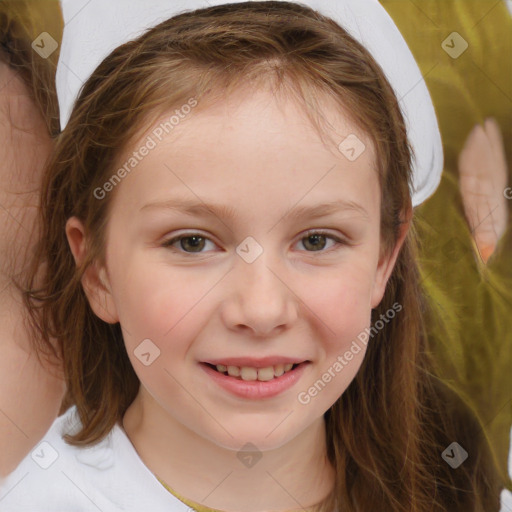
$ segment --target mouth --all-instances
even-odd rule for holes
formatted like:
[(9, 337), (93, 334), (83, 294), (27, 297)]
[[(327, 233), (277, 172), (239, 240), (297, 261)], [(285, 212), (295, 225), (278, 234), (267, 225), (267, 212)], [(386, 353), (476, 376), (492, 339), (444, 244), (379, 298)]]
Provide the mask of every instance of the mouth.
[(271, 365), (263, 367), (240, 366), (208, 363), (201, 363), (209, 367), (222, 375), (231, 377), (237, 380), (240, 380), (248, 382), (253, 381), (267, 382), (278, 378), (290, 372), (292, 372), (299, 366), (307, 363), (310, 361), (305, 361), (301, 363), (290, 363)]
[(212, 362), (202, 362), (198, 364), (203, 370), (208, 378), (221, 388), (230, 394), (248, 400), (260, 400), (273, 398), (296, 386), (310, 365), (312, 361), (292, 362), (283, 362), (270, 366), (267, 361), (267, 366), (246, 366), (224, 365), (215, 360), (216, 365)]

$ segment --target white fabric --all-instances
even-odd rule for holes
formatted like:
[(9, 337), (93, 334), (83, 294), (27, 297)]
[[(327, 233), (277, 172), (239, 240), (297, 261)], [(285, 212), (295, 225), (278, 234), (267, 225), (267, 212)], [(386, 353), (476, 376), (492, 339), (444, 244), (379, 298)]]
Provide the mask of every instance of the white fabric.
[[(62, 433), (74, 430), (80, 423), (74, 406), (63, 415), (57, 418), (44, 437), (11, 474), (0, 482), (0, 512), (89, 512), (93, 511), (110, 512), (118, 511), (141, 512), (190, 512), (190, 508), (169, 492), (148, 469), (141, 460), (123, 429), (117, 425), (103, 441), (95, 446), (83, 448), (70, 446), (62, 438)], [(51, 462), (55, 452), (59, 455), (54, 462), (45, 469), (41, 466)]]
[[(501, 505), (500, 512), (512, 512), (512, 494), (509, 490), (505, 489), (501, 491)], [(512, 429), (511, 427), (510, 436), (510, 442), (508, 464), (508, 470), (510, 478), (512, 479)]]
[[(300, 0), (305, 4), (336, 21), (368, 49), (385, 72), (399, 99), (407, 125), (408, 135), (415, 153), (413, 205), (417, 206), (429, 197), (439, 184), (443, 167), (443, 154), (441, 138), (433, 105), (427, 88), (420, 71), (405, 41), (391, 18), (377, 0)], [(150, 28), (180, 12), (227, 3), (222, 0), (101, 0), (61, 0), (65, 25), (57, 74), (57, 84), (62, 130), (66, 126), (76, 98), (83, 84), (106, 56), (118, 46), (137, 37)], [(232, 0), (228, 3), (238, 3), (245, 0)]]
[[(0, 481), (0, 512), (87, 512), (91, 511), (116, 512), (121, 510), (129, 512), (191, 512), (190, 508), (171, 494), (145, 466), (122, 428), (118, 424), (102, 442), (92, 447), (80, 448), (68, 445), (61, 437), (65, 433), (76, 431), (80, 424), (75, 407), (71, 407), (65, 414), (57, 418), (43, 438), (8, 477)], [(502, 490), (500, 512), (512, 512), (512, 493), (507, 490)], [(44, 443), (48, 443), (59, 456), (46, 470), (34, 461), (41, 460), (40, 456), (51, 460), (52, 452)], [(512, 478), (512, 430), (509, 457), (509, 473)]]

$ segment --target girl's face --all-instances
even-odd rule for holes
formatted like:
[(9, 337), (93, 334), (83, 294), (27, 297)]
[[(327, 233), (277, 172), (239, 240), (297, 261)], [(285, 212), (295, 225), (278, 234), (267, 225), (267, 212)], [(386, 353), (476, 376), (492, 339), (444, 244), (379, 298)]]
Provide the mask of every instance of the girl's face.
[[(121, 183), (115, 184), (115, 195), (106, 234), (106, 271), (99, 273), (106, 287), (95, 286), (91, 268), (85, 283), (89, 299), (96, 314), (106, 321), (121, 323), (128, 355), (141, 382), (141, 397), (145, 408), (229, 449), (239, 449), (249, 441), (261, 450), (279, 447), (318, 422), (355, 377), (365, 355), (364, 330), (370, 327), (370, 310), (379, 304), (405, 232), (393, 253), (379, 260), (380, 190), (371, 140), (333, 105), (324, 103), (340, 149), (326, 147), (299, 107), (289, 100), (277, 102), (272, 92), (231, 95), (227, 101), (202, 111), (180, 108), (179, 122), (167, 133), (157, 124), (132, 147), (119, 167), (133, 158)], [(68, 222), (68, 238), (77, 255), (79, 223), (74, 218)], [(241, 367), (242, 378), (224, 375), (205, 364)], [(285, 364), (300, 363), (297, 368), (277, 379)], [(175, 111), (161, 118), (166, 122)]]

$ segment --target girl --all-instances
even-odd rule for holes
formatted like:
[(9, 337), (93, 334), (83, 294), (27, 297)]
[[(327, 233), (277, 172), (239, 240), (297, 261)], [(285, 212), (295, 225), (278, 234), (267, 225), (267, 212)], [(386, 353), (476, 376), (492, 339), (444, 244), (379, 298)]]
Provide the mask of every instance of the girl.
[(9, 510), (59, 509), (185, 510), (185, 505), (230, 511), (292, 510), (389, 511), (498, 510), (498, 486), (486, 443), (475, 421), (431, 373), (422, 322), (411, 198), (411, 155), (404, 121), (393, 89), (368, 51), (333, 21), (304, 6), (283, 2), (250, 2), (208, 8), (176, 16), (112, 52), (87, 80), (51, 160), (42, 193), (43, 241), (32, 273), (45, 264), (45, 281), (27, 295), (36, 325), (46, 340), (57, 339), (66, 370), (68, 393), (75, 405), (53, 425), (45, 439), (9, 478), (1, 503)]

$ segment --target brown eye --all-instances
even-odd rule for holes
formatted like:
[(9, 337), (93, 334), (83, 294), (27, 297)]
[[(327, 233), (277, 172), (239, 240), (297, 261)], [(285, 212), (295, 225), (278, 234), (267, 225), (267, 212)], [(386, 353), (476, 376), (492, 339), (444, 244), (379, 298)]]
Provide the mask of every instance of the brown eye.
[(205, 242), (204, 237), (192, 236), (190, 237), (184, 237), (180, 239), (180, 245), (186, 252), (190, 247), (192, 252), (200, 252), (204, 248)]
[[(347, 245), (347, 243), (335, 236), (329, 233), (310, 231), (312, 232), (307, 233), (306, 236), (301, 239), (302, 245), (306, 248), (307, 252), (316, 252), (327, 253), (338, 248), (343, 245)], [(331, 240), (333, 242), (331, 246), (325, 250), (328, 240)]]
[[(161, 245), (164, 247), (168, 247), (178, 252), (191, 253), (202, 253), (207, 241), (210, 241), (205, 237), (201, 236), (197, 234), (188, 235), (176, 237), (170, 240), (166, 241)], [(179, 241), (179, 246), (175, 246)]]
[(312, 251), (316, 251), (324, 249), (326, 245), (326, 236), (321, 234), (312, 234), (302, 239), (304, 245), (307, 249), (311, 248)]

